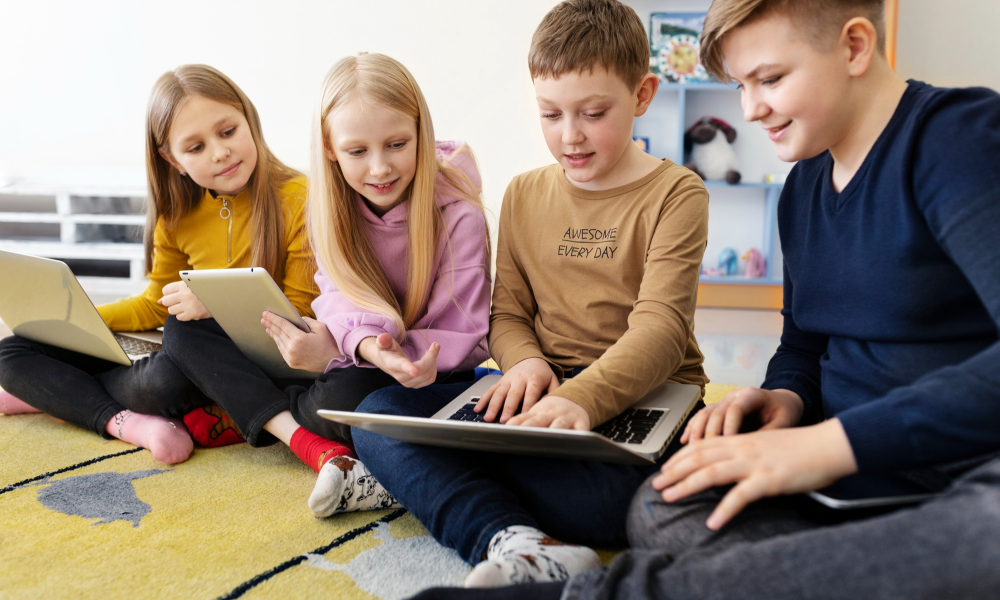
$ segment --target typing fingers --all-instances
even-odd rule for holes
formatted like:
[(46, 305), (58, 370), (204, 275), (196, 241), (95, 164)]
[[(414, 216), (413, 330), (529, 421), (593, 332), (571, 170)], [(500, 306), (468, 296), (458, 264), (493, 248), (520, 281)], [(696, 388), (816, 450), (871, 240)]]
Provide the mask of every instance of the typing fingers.
[(494, 384), (481, 396), (474, 409), (475, 412), (481, 412), (486, 407), (502, 385), (506, 385), (502, 379)]
[(527, 385), (523, 387), (512, 388), (508, 394), (503, 406), (502, 414), (499, 420), (501, 424), (507, 423), (514, 415), (524, 396)]
[(525, 383), (522, 378), (517, 377), (508, 382), (505, 389), (502, 385), (500, 389), (501, 393), (496, 393), (490, 401), (487, 411), (483, 418), (487, 421), (493, 421), (501, 410), (508, 403), (508, 399), (511, 395), (516, 396), (518, 403), (524, 392)]
[(523, 399), (522, 412), (527, 412), (536, 404), (543, 394), (543, 384), (534, 377), (527, 382)]
[(515, 426), (542, 427), (545, 428), (550, 426), (555, 419), (553, 414), (545, 412), (537, 413), (523, 413), (512, 418), (507, 423), (508, 425)]

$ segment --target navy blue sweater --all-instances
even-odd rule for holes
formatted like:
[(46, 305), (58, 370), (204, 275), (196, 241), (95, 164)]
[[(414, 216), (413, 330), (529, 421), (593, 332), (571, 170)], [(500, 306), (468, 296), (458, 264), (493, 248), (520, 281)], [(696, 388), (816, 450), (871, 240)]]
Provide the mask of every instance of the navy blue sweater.
[(832, 186), (833, 158), (828, 152), (798, 163), (791, 171), (778, 206), (778, 223), (784, 258), (784, 326), (780, 345), (768, 368), (764, 389), (789, 389), (800, 394), (808, 410), (841, 420), (862, 473), (934, 465), (1000, 449), (1000, 99), (1000, 95), (984, 88), (942, 89), (911, 80), (891, 120), (848, 185), (838, 194)]

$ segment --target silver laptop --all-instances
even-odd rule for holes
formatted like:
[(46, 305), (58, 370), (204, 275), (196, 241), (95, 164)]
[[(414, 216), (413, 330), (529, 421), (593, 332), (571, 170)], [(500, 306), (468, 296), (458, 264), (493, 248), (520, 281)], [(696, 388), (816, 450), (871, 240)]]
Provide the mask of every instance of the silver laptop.
[(583, 431), (502, 425), (482, 421), (482, 413), (476, 413), (471, 409), (486, 390), (500, 379), (500, 375), (490, 375), (481, 379), (430, 418), (420, 418), (325, 410), (317, 411), (324, 418), (404, 441), (421, 444), (494, 452), (632, 464), (651, 464), (658, 460), (701, 397), (701, 388), (693, 385), (665, 383), (657, 387), (620, 415), (591, 431)]
[(0, 278), (3, 282), (0, 292), (0, 317), (13, 333), (24, 338), (129, 366), (135, 361), (161, 349), (162, 333), (158, 331), (113, 333), (107, 326), (91, 301), (67, 265), (61, 261), (4, 251), (0, 251)]
[(251, 268), (181, 271), (179, 275), (243, 354), (272, 378), (316, 379), (321, 373), (295, 369), (288, 366), (277, 347), (260, 322), (264, 311), (269, 311), (288, 320), (301, 330), (308, 332), (309, 328), (265, 269), (258, 267)]

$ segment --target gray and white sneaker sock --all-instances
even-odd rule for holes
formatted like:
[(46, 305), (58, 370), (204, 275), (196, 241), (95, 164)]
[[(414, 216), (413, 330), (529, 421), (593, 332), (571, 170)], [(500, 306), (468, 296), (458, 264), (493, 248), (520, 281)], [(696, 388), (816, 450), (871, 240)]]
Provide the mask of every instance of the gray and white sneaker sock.
[(398, 502), (375, 478), (361, 461), (345, 456), (338, 456), (329, 460), (322, 468), (308, 502), (310, 509), (317, 518), (327, 517), (337, 513), (394, 508), (400, 506)]
[(600, 557), (591, 549), (584, 546), (566, 544), (553, 539), (537, 529), (529, 526), (511, 526), (500, 531), (491, 540), (487, 550), (487, 558), (475, 566), (465, 580), (464, 587), (496, 587), (517, 584), (562, 581), (578, 573), (601, 566)]

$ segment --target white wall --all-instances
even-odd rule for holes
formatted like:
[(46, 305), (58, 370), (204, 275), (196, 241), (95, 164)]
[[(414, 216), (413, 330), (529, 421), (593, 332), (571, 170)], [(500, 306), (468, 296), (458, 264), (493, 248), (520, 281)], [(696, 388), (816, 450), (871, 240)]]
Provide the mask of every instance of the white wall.
[(359, 51), (382, 52), (401, 60), (414, 74), (428, 99), (439, 139), (468, 140), (480, 159), (488, 208), (497, 215), (505, 186), (516, 173), (554, 162), (542, 139), (526, 59), (531, 33), (556, 0), (506, 0), (500, 3), (463, 0), (319, 0), (267, 1), (173, 0), (169, 2), (6, 0), (0, 6), (0, 180), (144, 183), (143, 119), (149, 89), (160, 74), (180, 64), (199, 62), (216, 66), (240, 85), (259, 109), (267, 141), (279, 157), (296, 168), (307, 169), (310, 120), (322, 78), (336, 59)]
[[(488, 207), (497, 214), (505, 185), (516, 173), (552, 162), (541, 137), (525, 58), (532, 31), (556, 0), (371, 0), (367, 1), (323, 0), (265, 1), (177, 0), (172, 2), (5, 0), (0, 6), (0, 181), (21, 179), (143, 183), (143, 115), (149, 88), (162, 72), (185, 62), (204, 62), (220, 68), (242, 86), (259, 108), (269, 144), (283, 160), (298, 168), (306, 168), (310, 116), (322, 76), (338, 58), (361, 50), (386, 52), (411, 68), (429, 100), (439, 138), (466, 139), (477, 152), (482, 168)], [(1000, 89), (1000, 45), (993, 42), (1000, 15), (1000, 3), (983, 0), (901, 0), (898, 63), (899, 73), (942, 85), (983, 84)], [(646, 23), (652, 10), (705, 10), (708, 0), (628, 0)], [(735, 114), (726, 117), (741, 130), (741, 144), (749, 144), (755, 131)], [(754, 158), (749, 175), (756, 179), (769, 161)], [(669, 98), (658, 100), (669, 113)], [(673, 140), (673, 129), (660, 139)]]
[(900, 0), (897, 54), (897, 72), (906, 79), (913, 78), (944, 87), (985, 86), (1000, 91), (1000, 44), (997, 40), (997, 32), (1000, 25), (1000, 3), (993, 0)]

